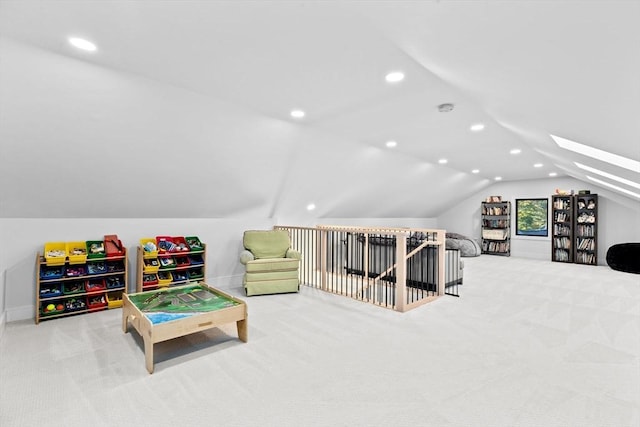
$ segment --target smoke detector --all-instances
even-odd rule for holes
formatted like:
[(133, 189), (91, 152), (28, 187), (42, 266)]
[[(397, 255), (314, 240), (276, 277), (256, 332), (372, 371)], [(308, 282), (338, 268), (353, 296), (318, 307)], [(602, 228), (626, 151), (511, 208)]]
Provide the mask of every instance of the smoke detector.
[(438, 107), (438, 111), (441, 112), (449, 112), (453, 110), (454, 109), (454, 105), (450, 103), (443, 103), (445, 104), (440, 104)]

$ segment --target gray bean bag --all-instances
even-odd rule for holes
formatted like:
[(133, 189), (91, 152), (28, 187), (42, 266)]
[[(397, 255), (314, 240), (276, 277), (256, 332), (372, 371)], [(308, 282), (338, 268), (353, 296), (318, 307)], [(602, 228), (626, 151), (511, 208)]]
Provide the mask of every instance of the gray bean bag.
[(460, 234), (454, 233), (446, 233), (446, 249), (459, 249), (461, 257), (475, 257), (481, 255), (481, 248), (478, 242), (466, 236)]

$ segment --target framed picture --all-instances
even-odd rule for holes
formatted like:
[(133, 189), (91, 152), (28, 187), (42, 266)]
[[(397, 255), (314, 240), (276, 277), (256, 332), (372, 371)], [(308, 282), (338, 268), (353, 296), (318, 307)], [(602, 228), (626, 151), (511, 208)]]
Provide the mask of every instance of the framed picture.
[(516, 235), (525, 236), (548, 237), (548, 198), (529, 198), (527, 199), (516, 199)]

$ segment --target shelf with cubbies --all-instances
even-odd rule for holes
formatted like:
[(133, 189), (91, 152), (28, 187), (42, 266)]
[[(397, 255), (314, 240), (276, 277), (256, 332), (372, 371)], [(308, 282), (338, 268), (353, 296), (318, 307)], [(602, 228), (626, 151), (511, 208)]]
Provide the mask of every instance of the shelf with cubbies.
[(552, 242), (552, 261), (559, 262), (572, 263), (574, 260), (573, 242), (574, 230), (573, 224), (574, 220), (574, 199), (572, 195), (552, 195)]
[(598, 198), (597, 194), (585, 194), (571, 195), (552, 195), (552, 217), (553, 225), (552, 248), (552, 261), (592, 265), (597, 265), (597, 240)]
[(35, 322), (88, 313), (122, 307), (122, 294), (126, 289), (128, 278), (126, 250), (116, 236), (105, 236), (105, 241), (56, 242), (46, 243), (44, 253), (36, 255), (36, 305)]
[(574, 242), (575, 246), (574, 253), (574, 262), (580, 264), (597, 265), (597, 240), (598, 198), (597, 194), (581, 194), (574, 196), (575, 210), (575, 225)]
[(140, 239), (140, 244), (137, 249), (137, 264), (136, 293), (166, 287), (182, 285), (193, 282), (202, 282), (206, 276), (206, 245), (194, 236), (183, 237), (179, 236), (158, 236), (154, 238), (146, 238)]
[(482, 223), (482, 254), (488, 254), (506, 256), (510, 256), (510, 241), (511, 207), (510, 201), (487, 201), (482, 203), (481, 207)]

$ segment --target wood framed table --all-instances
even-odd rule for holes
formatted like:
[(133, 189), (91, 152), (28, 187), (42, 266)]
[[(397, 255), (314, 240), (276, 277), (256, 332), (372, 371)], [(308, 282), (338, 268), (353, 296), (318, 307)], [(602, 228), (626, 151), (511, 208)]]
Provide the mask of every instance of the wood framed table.
[(145, 364), (149, 373), (153, 373), (154, 368), (153, 349), (154, 344), (160, 342), (217, 327), (230, 322), (236, 322), (239, 339), (246, 343), (248, 338), (247, 307), (245, 302), (210, 286), (204, 283), (199, 283), (130, 294), (123, 294), (122, 322), (123, 332), (127, 334), (130, 323), (144, 340)]

